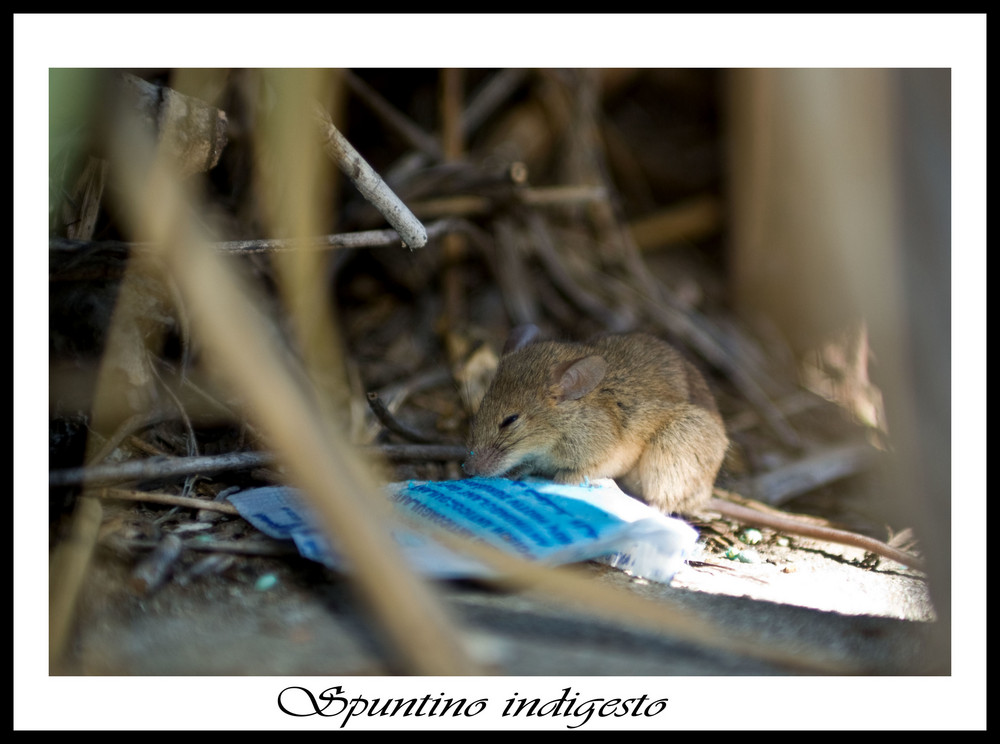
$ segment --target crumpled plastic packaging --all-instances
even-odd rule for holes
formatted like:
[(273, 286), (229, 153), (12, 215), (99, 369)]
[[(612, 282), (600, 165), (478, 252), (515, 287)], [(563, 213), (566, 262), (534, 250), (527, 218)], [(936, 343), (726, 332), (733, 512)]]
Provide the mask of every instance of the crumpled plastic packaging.
[[(495, 574), (489, 567), (438, 543), (419, 527), (425, 522), (479, 540), (522, 557), (554, 565), (597, 559), (645, 579), (667, 583), (694, 550), (698, 535), (692, 527), (624, 494), (610, 479), (576, 485), (565, 485), (534, 479), (520, 481), (500, 478), (476, 478), (454, 481), (410, 481), (385, 485), (390, 501), (404, 519), (391, 529), (404, 557), (414, 570), (438, 579), (481, 578)], [(229, 499), (245, 519), (270, 537), (293, 540), (302, 555), (340, 571), (345, 565), (318, 526), (302, 494), (289, 487), (274, 486), (252, 489), (230, 495)]]

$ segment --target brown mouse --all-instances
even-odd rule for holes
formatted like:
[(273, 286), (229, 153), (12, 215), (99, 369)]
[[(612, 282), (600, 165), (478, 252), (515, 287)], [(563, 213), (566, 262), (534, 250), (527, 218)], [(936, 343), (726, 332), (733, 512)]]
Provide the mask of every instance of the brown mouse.
[(602, 336), (585, 343), (535, 341), (538, 331), (534, 326), (518, 326), (509, 337), (494, 378), (474, 418), (469, 439), (469, 455), (462, 467), (469, 476), (534, 475), (570, 485), (602, 478), (615, 478), (622, 490), (668, 514), (688, 514), (707, 509), (742, 522), (802, 536), (856, 546), (911, 567), (922, 567), (919, 559), (872, 538), (756, 510), (712, 497), (713, 487), (729, 445), (725, 427), (709, 387), (697, 369), (669, 344), (649, 334), (635, 333)]

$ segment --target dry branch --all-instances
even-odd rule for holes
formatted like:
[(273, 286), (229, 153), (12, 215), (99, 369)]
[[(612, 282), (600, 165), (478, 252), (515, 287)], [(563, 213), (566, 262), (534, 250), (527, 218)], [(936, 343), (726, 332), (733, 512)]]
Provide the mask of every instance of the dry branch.
[[(144, 460), (131, 460), (119, 463), (55, 470), (49, 472), (49, 488), (83, 485), (96, 487), (138, 481), (167, 480), (195, 475), (203, 475), (273, 466), (278, 461), (274, 453), (249, 451), (218, 455), (178, 458), (152, 458)], [(368, 453), (398, 460), (456, 460), (464, 458), (466, 451), (462, 446), (443, 444), (382, 444), (358, 449), (358, 453)]]
[(432, 439), (408, 426), (393, 416), (383, 401), (376, 392), (368, 392), (366, 398), (372, 411), (386, 429), (410, 441), (417, 443), (431, 443)]
[(494, 258), (497, 282), (502, 292), (508, 315), (514, 325), (533, 324), (538, 322), (537, 297), (530, 279), (530, 274), (525, 260), (526, 248), (521, 233), (512, 218), (504, 217), (494, 221), (496, 248)]
[(312, 115), (320, 128), (325, 151), (356, 186), (364, 197), (375, 207), (398, 232), (406, 246), (410, 248), (420, 248), (427, 244), (427, 233), (425, 228), (393, 191), (383, 181), (333, 124), (329, 114), (318, 102)]
[(490, 80), (473, 93), (467, 106), (462, 116), (461, 124), (463, 136), (467, 139), (479, 129), (497, 110), (522, 84), (528, 75), (528, 70), (520, 68), (508, 68), (497, 72)]
[(634, 319), (627, 308), (611, 309), (600, 296), (581, 285), (573, 276), (559, 255), (545, 221), (537, 212), (528, 212), (527, 219), (535, 253), (541, 261), (555, 287), (564, 293), (578, 308), (597, 320), (603, 327), (613, 331), (624, 331), (633, 324)]
[[(273, 557), (298, 555), (296, 548), (292, 545), (266, 537), (235, 540), (216, 540), (199, 537), (195, 539), (181, 541), (181, 550), (236, 555)], [(146, 550), (156, 548), (157, 542), (147, 539), (126, 539), (116, 534), (107, 538), (107, 544), (114, 548), (127, 551), (138, 549)]]
[(49, 487), (57, 487), (83, 484), (89, 486), (96, 486), (127, 482), (177, 478), (192, 475), (224, 472), (273, 465), (275, 461), (274, 454), (258, 452), (241, 452), (222, 455), (164, 459), (132, 460), (120, 463), (49, 471)]
[(206, 499), (180, 496), (170, 494), (108, 488), (103, 488), (97, 494), (103, 499), (116, 499), (139, 502), (160, 504), (168, 506), (177, 506), (200, 510), (212, 511), (230, 515), (238, 515), (239, 513), (233, 505), (223, 501), (210, 501)]
[(348, 70), (342, 72), (344, 81), (351, 90), (388, 125), (414, 147), (430, 159), (437, 161), (442, 159), (443, 153), (440, 145), (437, 140), (395, 107), (363, 80)]
[[(460, 124), (462, 137), (466, 140), (474, 134), (520, 86), (527, 76), (528, 71), (520, 69), (507, 69), (500, 71), (478, 90), (474, 92), (471, 100), (462, 115)], [(406, 154), (386, 172), (390, 183), (397, 184), (408, 182), (415, 172), (425, 168), (429, 160), (433, 160), (423, 148)]]
[[(259, 239), (224, 241), (209, 244), (219, 251), (239, 255), (244, 254), (267, 253), (300, 249), (352, 249), (390, 247), (398, 246), (402, 239), (396, 230), (385, 229), (323, 235), (307, 239)], [(155, 244), (146, 242), (106, 241), (95, 242), (63, 238), (49, 238), (50, 253), (62, 261), (69, 261), (78, 254), (82, 260), (89, 252), (104, 251), (121, 254), (122, 258), (135, 251), (149, 251), (158, 248)], [(426, 227), (427, 240), (438, 238), (451, 232), (458, 232), (475, 237), (483, 232), (470, 223), (458, 217), (448, 217), (432, 223)], [(53, 270), (58, 272), (52, 278), (67, 279), (74, 278), (67, 270)], [(74, 264), (73, 272), (79, 272), (80, 268)]]
[(722, 221), (722, 208), (717, 198), (712, 195), (703, 195), (653, 213), (630, 223), (629, 228), (633, 239), (638, 247), (644, 249), (685, 241), (697, 240), (715, 234), (720, 230)]
[[(446, 69), (441, 72), (439, 104), (442, 123), (442, 153), (447, 164), (461, 160), (464, 152), (464, 141), (461, 125), (462, 88), (463, 76), (460, 70)], [(444, 237), (443, 248), (445, 263), (443, 286), (447, 338), (464, 326), (467, 315), (463, 296), (464, 292), (459, 265), (466, 252), (465, 242), (459, 234), (450, 234)], [(454, 357), (454, 341), (448, 343)]]

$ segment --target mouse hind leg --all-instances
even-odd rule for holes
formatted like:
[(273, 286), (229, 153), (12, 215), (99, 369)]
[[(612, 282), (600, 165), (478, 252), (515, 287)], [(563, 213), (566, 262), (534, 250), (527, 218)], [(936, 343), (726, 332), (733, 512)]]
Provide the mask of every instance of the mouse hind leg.
[(711, 497), (715, 479), (724, 459), (728, 444), (723, 424), (717, 414), (696, 406), (688, 406), (677, 414), (651, 439), (635, 467), (618, 481), (621, 488), (666, 513), (689, 513), (705, 505)]

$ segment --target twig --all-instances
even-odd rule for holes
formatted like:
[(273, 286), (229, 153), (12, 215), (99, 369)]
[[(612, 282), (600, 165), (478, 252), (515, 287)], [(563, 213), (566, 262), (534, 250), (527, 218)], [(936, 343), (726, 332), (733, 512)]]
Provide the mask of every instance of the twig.
[(461, 194), (412, 202), (413, 212), (424, 217), (465, 216), (487, 214), (508, 201), (531, 207), (559, 207), (572, 206), (606, 198), (604, 188), (587, 186), (556, 186), (554, 187), (508, 187), (498, 197), (469, 194)]
[[(168, 479), (197, 474), (214, 473), (270, 466), (276, 462), (275, 454), (266, 452), (240, 452), (220, 455), (165, 459), (157, 458), (88, 467), (70, 468), (49, 472), (49, 487), (60, 487), (84, 484), (91, 486), (105, 486), (122, 482)], [(460, 460), (467, 454), (462, 446), (441, 444), (384, 444), (358, 449), (371, 451), (395, 460)], [(199, 500), (199, 508), (208, 508), (207, 503), (204, 507)]]
[(274, 454), (261, 452), (241, 452), (220, 455), (183, 458), (135, 460), (119, 463), (51, 471), (49, 475), (49, 486), (55, 487), (84, 484), (90, 486), (109, 485), (115, 483), (173, 478), (197, 474), (214, 473), (274, 465), (275, 459)]
[(401, 112), (364, 81), (348, 70), (342, 70), (343, 80), (351, 90), (356, 95), (399, 135), (429, 158), (436, 161), (442, 159), (443, 155), (441, 147), (435, 138), (426, 132), (408, 117)]
[(499, 71), (486, 83), (474, 92), (462, 116), (461, 123), (463, 138), (468, 139), (520, 86), (528, 75), (528, 70), (523, 68), (507, 68)]
[[(179, 398), (165, 382), (162, 376), (156, 368), (156, 357), (147, 349), (147, 356), (150, 369), (166, 394), (174, 403), (187, 431), (186, 448), (186, 456), (191, 457), (199, 456), (196, 433), (187, 412)], [(184, 495), (190, 494), (195, 482), (193, 476), (189, 476), (185, 482), (183, 490)]]
[(386, 429), (410, 441), (424, 444), (433, 442), (433, 440), (408, 426), (394, 417), (377, 392), (370, 391), (366, 396), (369, 406), (374, 414)]
[[(182, 541), (181, 549), (202, 552), (271, 557), (276, 556), (295, 555), (299, 553), (291, 544), (262, 536), (261, 537), (237, 540), (215, 540), (199, 537)], [(111, 547), (125, 550), (142, 549), (155, 549), (158, 543), (149, 539), (127, 539), (118, 535), (108, 537), (106, 543)]]
[(393, 405), (398, 405), (415, 392), (447, 383), (452, 380), (451, 372), (444, 366), (429, 369), (404, 380), (400, 382), (389, 384), (380, 389), (377, 393), (380, 397), (393, 401)]
[[(507, 69), (499, 72), (491, 80), (476, 91), (461, 118), (461, 130), (463, 139), (467, 140), (494, 114), (496, 110), (522, 83), (528, 71), (521, 69)], [(422, 150), (408, 153), (387, 170), (387, 181), (397, 185), (408, 180), (418, 171), (426, 167), (429, 157)]]
[(185, 541), (184, 548), (194, 551), (259, 556), (274, 556), (297, 555), (298, 551), (292, 546), (280, 541), (269, 541), (265, 539), (229, 540), (209, 540), (198, 538)]
[(538, 213), (531, 211), (527, 216), (529, 228), (532, 232), (533, 244), (536, 254), (545, 267), (553, 284), (569, 298), (577, 307), (593, 317), (606, 328), (616, 331), (625, 330), (633, 321), (627, 310), (616, 311), (609, 309), (602, 299), (581, 286), (573, 277), (567, 269), (556, 249), (546, 223)]
[(239, 515), (238, 511), (233, 505), (226, 502), (212, 501), (205, 499), (160, 493), (108, 488), (100, 489), (99, 494), (102, 499), (118, 499), (131, 501), (162, 504), (172, 506), (187, 507), (199, 510), (213, 511), (231, 515)]
[(538, 207), (551, 206), (569, 206), (607, 200), (608, 196), (607, 190), (604, 186), (581, 185), (566, 185), (560, 186), (527, 188), (521, 189), (516, 192), (519, 201), (525, 205)]
[(721, 222), (721, 207), (717, 198), (711, 194), (691, 199), (656, 212), (633, 222), (627, 225), (638, 248), (649, 248), (689, 240), (694, 240), (718, 232)]
[(511, 218), (503, 217), (494, 221), (494, 228), (496, 244), (495, 259), (496, 278), (509, 316), (515, 326), (537, 322), (538, 316), (536, 301), (536, 293), (532, 289), (529, 272), (525, 266), (524, 253), (520, 245), (521, 237)]
[(398, 197), (353, 147), (333, 124), (329, 114), (320, 104), (315, 103), (313, 115), (322, 133), (324, 149), (348, 178), (354, 183), (366, 200), (370, 202), (398, 232), (405, 245), (411, 249), (424, 247), (428, 239), (426, 229)]
[(98, 451), (87, 462), (87, 467), (93, 467), (104, 461), (124, 440), (139, 431), (158, 422), (166, 416), (160, 412), (138, 413), (125, 420), (118, 428), (105, 442)]
[[(398, 246), (402, 238), (396, 230), (386, 229), (324, 235), (305, 240), (287, 239), (265, 239), (222, 241), (209, 244), (216, 250), (234, 254), (268, 253), (298, 249), (353, 249)], [(97, 250), (121, 251), (123, 260), (128, 252), (155, 250), (156, 244), (141, 242), (107, 241), (95, 242), (62, 238), (51, 238), (49, 242), (50, 252), (70, 253)], [(474, 233), (479, 230), (466, 221), (455, 217), (448, 217), (426, 226), (427, 239), (436, 238), (451, 232)], [(56, 278), (63, 279), (68, 278), (60, 273)]]
[[(441, 86), (439, 106), (443, 125), (441, 134), (444, 160), (451, 163), (461, 160), (464, 150), (464, 141), (461, 125), (461, 113), (463, 76), (460, 70), (446, 69), (441, 72)], [(452, 234), (445, 237), (443, 244), (444, 265), (443, 288), (446, 329), (446, 336), (457, 333), (464, 325), (467, 314), (464, 310), (464, 290), (460, 265), (466, 251), (465, 242), (460, 235)], [(449, 351), (453, 351), (453, 339), (448, 344)]]

